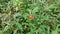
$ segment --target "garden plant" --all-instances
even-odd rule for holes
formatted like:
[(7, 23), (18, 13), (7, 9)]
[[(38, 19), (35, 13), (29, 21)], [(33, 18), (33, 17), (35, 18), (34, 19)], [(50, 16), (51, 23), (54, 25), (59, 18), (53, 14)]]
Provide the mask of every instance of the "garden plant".
[(60, 34), (60, 0), (0, 0), (0, 34)]

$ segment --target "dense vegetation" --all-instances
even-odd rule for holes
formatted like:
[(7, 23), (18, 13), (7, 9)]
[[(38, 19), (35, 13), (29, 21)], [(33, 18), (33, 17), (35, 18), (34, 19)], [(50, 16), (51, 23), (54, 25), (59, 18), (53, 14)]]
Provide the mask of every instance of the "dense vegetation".
[(60, 34), (60, 0), (0, 0), (0, 34)]

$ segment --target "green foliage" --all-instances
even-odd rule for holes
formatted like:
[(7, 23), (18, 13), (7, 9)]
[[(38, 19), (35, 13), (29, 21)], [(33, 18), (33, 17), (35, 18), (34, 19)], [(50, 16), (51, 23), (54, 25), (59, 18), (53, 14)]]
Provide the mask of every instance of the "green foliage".
[[(59, 5), (60, 1), (60, 0), (0, 0), (0, 34), (60, 34), (60, 3)], [(30, 19), (29, 16), (31, 14), (35, 17), (32, 19)]]

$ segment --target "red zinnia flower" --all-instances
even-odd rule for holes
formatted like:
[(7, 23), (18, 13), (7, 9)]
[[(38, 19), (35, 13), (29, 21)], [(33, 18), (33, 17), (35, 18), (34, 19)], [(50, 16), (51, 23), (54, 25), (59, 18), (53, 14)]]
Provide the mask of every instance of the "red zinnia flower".
[(30, 19), (33, 19), (34, 17), (31, 13), (29, 16)]

